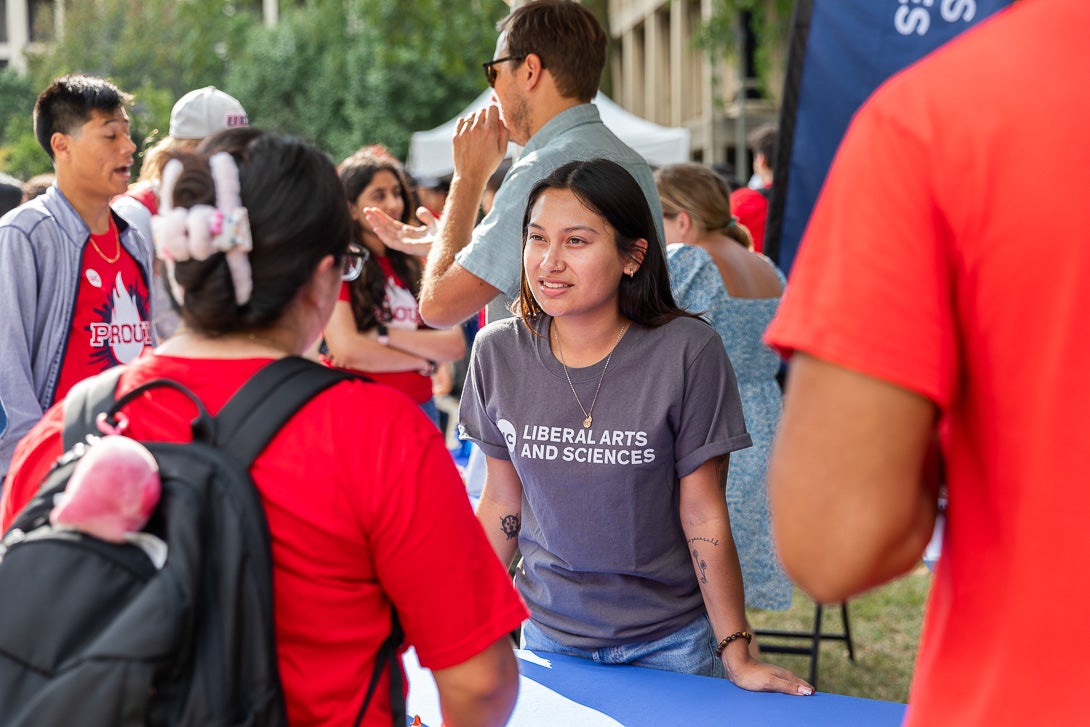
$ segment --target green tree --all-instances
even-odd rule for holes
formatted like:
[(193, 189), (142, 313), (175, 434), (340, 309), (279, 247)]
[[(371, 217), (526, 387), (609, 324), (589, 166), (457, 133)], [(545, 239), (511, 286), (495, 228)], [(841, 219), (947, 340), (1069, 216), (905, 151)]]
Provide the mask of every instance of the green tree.
[(38, 144), (33, 132), (32, 113), (37, 94), (30, 79), (7, 67), (0, 74), (0, 126), (0, 169), (25, 181), (35, 174), (51, 171), (51, 161)]
[(229, 86), (247, 99), (247, 109), (255, 123), (308, 137), (338, 160), (364, 145), (380, 142), (404, 159), (412, 131), (430, 128), (448, 119), (486, 88), (480, 64), (492, 56), (496, 38), (495, 23), (508, 12), (501, 0), (474, 0), (452, 3), (441, 0), (314, 0), (284, 14), (277, 28), (251, 27), (242, 57), (230, 67)]
[(184, 92), (210, 84), (228, 91), (243, 103), (254, 125), (297, 134), (316, 142), (337, 160), (365, 144), (382, 143), (403, 158), (412, 132), (440, 124), (486, 88), (480, 64), (492, 56), (496, 38), (495, 23), (509, 11), (503, 0), (308, 0), (303, 4), (288, 3), (277, 28), (265, 27), (256, 11), (261, 4), (252, 0), (99, 0), (68, 4), (62, 35), (43, 52), (28, 58), (29, 75), (0, 74), (0, 167), (21, 175), (50, 169), (49, 160), (34, 141), (29, 115), (38, 92), (55, 77), (74, 71), (107, 77), (137, 98), (131, 110), (134, 140), (144, 149), (165, 135), (172, 103)]
[[(136, 97), (131, 111), (134, 138), (142, 149), (165, 135), (172, 103), (186, 91), (207, 85), (223, 87), (232, 58), (249, 27), (261, 21), (258, 16), (231, 0), (96, 0), (92, 2), (68, 3), (61, 35), (43, 50), (27, 55), (29, 73), (20, 83), (11, 84), (0, 81), (4, 135), (0, 139), (0, 163), (25, 176), (34, 161), (30, 115), (35, 95), (55, 78), (66, 73), (81, 72), (108, 78)], [(18, 104), (8, 102), (8, 85), (20, 93), (26, 83), (32, 90), (28, 107), (21, 95)], [(49, 159), (39, 148), (37, 163), (49, 170)]]
[(738, 25), (745, 13), (756, 38), (755, 58), (758, 76), (767, 91), (772, 79), (773, 58), (781, 56), (787, 48), (793, 4), (793, 0), (713, 0), (711, 16), (703, 23), (694, 40), (713, 61), (725, 55), (737, 55)]

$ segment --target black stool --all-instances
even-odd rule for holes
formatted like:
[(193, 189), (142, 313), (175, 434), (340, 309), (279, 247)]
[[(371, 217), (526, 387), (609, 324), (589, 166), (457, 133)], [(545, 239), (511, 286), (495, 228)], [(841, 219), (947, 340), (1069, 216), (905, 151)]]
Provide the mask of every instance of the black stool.
[[(808, 655), (810, 659), (809, 683), (817, 690), (817, 672), (821, 640), (830, 640), (845, 641), (849, 658), (854, 663), (854, 649), (851, 635), (847, 602), (841, 602), (840, 605), (843, 633), (831, 633), (823, 632), (823, 618), (824, 608), (822, 604), (815, 602), (815, 617), (813, 631), (755, 630), (755, 634), (758, 638), (761, 652), (785, 654)], [(797, 646), (765, 643), (764, 637), (783, 639), (803, 639), (810, 642), (808, 646)]]

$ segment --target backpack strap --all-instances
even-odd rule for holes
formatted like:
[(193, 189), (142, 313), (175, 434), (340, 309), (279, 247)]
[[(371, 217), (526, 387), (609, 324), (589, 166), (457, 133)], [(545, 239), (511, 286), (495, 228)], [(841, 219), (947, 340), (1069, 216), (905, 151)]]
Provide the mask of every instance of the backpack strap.
[(359, 378), (349, 373), (329, 368), (297, 356), (289, 356), (275, 361), (258, 371), (227, 403), (216, 418), (216, 445), (228, 452), (248, 469), (280, 429), (298, 410), (318, 393), (341, 381)]
[[(292, 356), (276, 360), (255, 374), (230, 400), (216, 418), (217, 446), (229, 452), (248, 468), (288, 419), (316, 394), (341, 381), (366, 378), (346, 372), (332, 369), (299, 357)], [(395, 610), (391, 609), (391, 631), (379, 648), (367, 690), (355, 723), (358, 727), (374, 694), (383, 670), (389, 671), (390, 702), (395, 727), (403, 727), (406, 723), (406, 710), (403, 686), (403, 676), (398, 650), (405, 637)]]
[(407, 724), (407, 715), (403, 685), (403, 675), (398, 650), (405, 637), (399, 621), (396, 610), (391, 607), (391, 632), (380, 646), (375, 657), (375, 663), (365, 696), (352, 727), (359, 727), (377, 687), (379, 679), (384, 667), (388, 665), (390, 675), (389, 684), (389, 694), (394, 727), (400, 727)]
[[(332, 369), (299, 357), (292, 356), (277, 360), (260, 370), (234, 395), (215, 419), (216, 444), (233, 454), (247, 469), (288, 419), (317, 393), (341, 381), (358, 378), (352, 374)], [(100, 434), (96, 421), (98, 415), (111, 409), (117, 401), (116, 389), (124, 367), (118, 366), (73, 385), (64, 400), (64, 451), (84, 440), (88, 434)], [(140, 387), (141, 391), (150, 387), (169, 384), (183, 391), (200, 406), (199, 400), (185, 389), (171, 382), (156, 380)]]
[(63, 439), (64, 451), (68, 452), (77, 444), (85, 441), (88, 435), (101, 435), (98, 425), (98, 417), (105, 414), (107, 424), (115, 426), (119, 423), (119, 412), (129, 403), (151, 389), (165, 387), (175, 389), (190, 399), (198, 413), (190, 425), (195, 440), (211, 442), (214, 432), (214, 424), (202, 403), (193, 392), (180, 383), (167, 379), (156, 379), (146, 382), (117, 398), (116, 391), (125, 366), (117, 366), (79, 382), (70, 389), (63, 402), (64, 420)]
[(100, 374), (78, 382), (69, 391), (63, 401), (64, 424), (63, 435), (63, 450), (67, 452), (78, 443), (83, 442), (88, 434), (100, 434), (96, 422), (97, 415), (108, 410), (115, 403), (115, 392), (124, 366), (116, 366)]

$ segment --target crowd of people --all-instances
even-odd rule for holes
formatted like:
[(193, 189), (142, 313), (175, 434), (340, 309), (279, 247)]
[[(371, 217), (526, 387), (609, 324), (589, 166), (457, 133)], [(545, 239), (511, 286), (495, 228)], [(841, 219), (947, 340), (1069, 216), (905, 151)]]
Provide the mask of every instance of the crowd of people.
[[(251, 376), (277, 358), (300, 355), (361, 375), (314, 396), (251, 466), (271, 532), (277, 651), (290, 725), (351, 725), (393, 608), (422, 664), (434, 672), (446, 725), (500, 725), (512, 712), (518, 684), (511, 634), (527, 649), (728, 679), (742, 689), (811, 696), (811, 684), (762, 659), (744, 608), (786, 609), (794, 580), (820, 601), (843, 600), (918, 564), (935, 524), (941, 487), (948, 493), (947, 531), (908, 715), (910, 724), (995, 724), (1079, 716), (1077, 689), (1038, 704), (1023, 668), (1033, 660), (1072, 665), (1058, 646), (1009, 636), (1011, 623), (1039, 623), (1042, 592), (1064, 603), (1057, 626), (1078, 634), (1085, 590), (1057, 578), (1090, 553), (1078, 519), (1090, 513), (1074, 416), (1090, 391), (1072, 376), (1087, 349), (1069, 330), (1083, 305), (1076, 186), (1027, 187), (1024, 180), (1070, 168), (1078, 116), (1048, 117), (1061, 130), (1046, 136), (1008, 87), (1019, 78), (1066, 104), (1071, 96), (1038, 76), (1090, 67), (1077, 32), (1090, 14), (1077, 0), (1028, 0), (884, 86), (857, 116), (831, 173), (790, 280), (762, 251), (776, 129), (760, 128), (751, 139), (758, 180), (742, 192), (700, 163), (654, 169), (604, 126), (593, 103), (606, 61), (606, 33), (592, 13), (574, 0), (531, 0), (501, 20), (493, 59), (482, 64), (495, 103), (460, 121), (453, 142), (455, 169), (423, 202), (400, 162), (381, 146), (363, 146), (336, 166), (311, 144), (253, 126), (238, 100), (210, 86), (178, 99), (167, 138), (147, 152), (136, 184), (126, 94), (105, 79), (73, 74), (56, 79), (38, 98), (32, 123), (56, 173), (39, 195), (13, 182), (20, 198), (0, 220), (0, 415), (1, 526), (6, 530), (61, 453), (65, 394), (76, 382), (123, 364), (118, 394), (163, 377), (187, 386), (214, 416)], [(129, 404), (132, 438), (185, 442), (192, 413), (176, 392), (156, 390)], [(466, 367), (456, 419), (474, 450), (466, 473), (454, 467), (435, 403), (460, 361)], [(1028, 193), (1051, 215), (1037, 216), (1051, 255), (1027, 255), (1017, 217)], [(983, 108), (1000, 110), (983, 137), (955, 122)], [(381, 695), (362, 724), (388, 724), (393, 706)], [(209, 212), (236, 186), (242, 216)], [(1033, 42), (1036, 68), (1004, 52)], [(509, 140), (524, 149), (499, 176)], [(1026, 349), (1045, 357), (1037, 367), (1024, 363)], [(789, 356), (786, 398), (778, 378)]]

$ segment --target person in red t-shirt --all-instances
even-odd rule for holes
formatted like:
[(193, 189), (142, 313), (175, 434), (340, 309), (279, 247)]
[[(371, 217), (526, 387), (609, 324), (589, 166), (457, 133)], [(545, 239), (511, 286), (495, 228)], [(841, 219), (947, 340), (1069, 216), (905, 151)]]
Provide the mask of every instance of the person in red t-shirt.
[[(519, 677), (509, 634), (526, 618), (526, 610), (473, 515), (459, 476), (439, 434), (405, 395), (383, 386), (356, 379), (338, 384), (315, 397), (288, 422), (252, 466), (251, 474), (264, 502), (272, 544), (276, 640), (289, 723), (295, 727), (351, 725), (363, 699), (378, 647), (388, 634), (392, 604), (422, 664), (434, 671), (446, 725), (503, 725), (513, 708)], [(192, 390), (214, 416), (250, 376), (274, 359), (303, 353), (317, 339), (336, 302), (343, 274), (359, 269), (347, 251), (351, 222), (336, 171), (320, 151), (304, 143), (249, 128), (228, 130), (207, 139), (200, 153), (167, 163), (162, 198), (173, 202), (155, 219), (157, 242), (175, 293), (181, 293), (183, 329), (154, 351), (146, 351), (120, 377), (120, 394), (154, 378), (171, 378)], [(56, 405), (19, 445), (0, 511), (4, 529), (32, 496), (41, 477), (60, 453), (64, 410)], [(189, 440), (192, 405), (170, 389), (156, 389), (126, 406), (131, 437), (159, 441)], [(223, 185), (223, 166), (237, 174), (248, 224), (205, 214)], [(389, 689), (381, 683), (363, 724), (373, 727), (390, 723)], [(245, 239), (252, 233), (252, 252), (246, 253)]]
[(754, 173), (759, 180), (760, 188), (742, 187), (733, 191), (730, 196), (732, 210), (742, 225), (748, 229), (753, 239), (753, 252), (762, 252), (767, 223), (767, 216), (773, 180), (773, 171), (778, 131), (776, 124), (770, 123), (759, 126), (746, 139), (753, 156), (752, 164)]
[(360, 150), (341, 162), (338, 171), (345, 190), (354, 224), (355, 239), (369, 254), (359, 278), (342, 286), (338, 303), (326, 328), (327, 364), (364, 373), (371, 379), (404, 391), (438, 425), (438, 413), (433, 398), (432, 376), (438, 364), (463, 359), (466, 349), (465, 337), (460, 327), (444, 330), (428, 329), (420, 319), (417, 302), (423, 265), (417, 257), (387, 247), (373, 232), (363, 216), (364, 207), (379, 207), (394, 219), (409, 222), (413, 210), (405, 177), (398, 161), (381, 148), (369, 147)]
[(1090, 302), (1089, 208), (1082, 179), (1090, 154), (1082, 143), (1090, 101), (1079, 89), (1090, 83), (1090, 4), (1082, 0), (1022, 0), (982, 22), (883, 85), (857, 114), (842, 143), (810, 222), (768, 342), (793, 353), (781, 426), (768, 474), (779, 551), (790, 575), (819, 601), (836, 602), (918, 567), (935, 525), (941, 481), (935, 451), (944, 463), (948, 508), (909, 701), (906, 725), (1085, 725), (1088, 711), (1080, 687), (1088, 669), (1080, 645), (1090, 643), (1090, 591), (1083, 577), (1090, 554), (1090, 462), (1085, 454), (1090, 352), (1083, 325)]
[(42, 195), (5, 214), (0, 229), (0, 393), (10, 414), (10, 428), (0, 436), (0, 477), (6, 470), (16, 443), (75, 382), (116, 365), (127, 363), (153, 342), (149, 324), (153, 306), (149, 299), (152, 247), (110, 208), (110, 200), (127, 188), (135, 149), (126, 107), (131, 97), (104, 79), (74, 73), (54, 80), (38, 97), (34, 111), (35, 135), (54, 163), (55, 183)]

